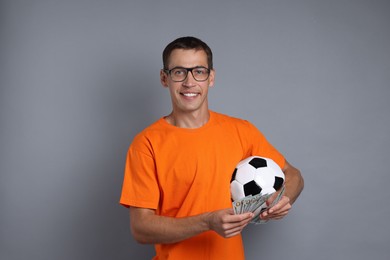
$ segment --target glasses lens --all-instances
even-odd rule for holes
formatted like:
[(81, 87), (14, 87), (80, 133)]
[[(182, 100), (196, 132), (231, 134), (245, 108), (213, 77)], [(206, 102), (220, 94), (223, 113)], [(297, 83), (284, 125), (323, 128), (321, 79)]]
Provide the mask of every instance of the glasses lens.
[(199, 81), (203, 81), (207, 80), (207, 79), (209, 75), (209, 70), (207, 68), (201, 67), (197, 67), (199, 68), (193, 68), (192, 70), (192, 74), (195, 79), (195, 80)]
[(173, 81), (184, 81), (187, 75), (187, 70), (184, 68), (175, 68), (170, 71), (170, 75)]

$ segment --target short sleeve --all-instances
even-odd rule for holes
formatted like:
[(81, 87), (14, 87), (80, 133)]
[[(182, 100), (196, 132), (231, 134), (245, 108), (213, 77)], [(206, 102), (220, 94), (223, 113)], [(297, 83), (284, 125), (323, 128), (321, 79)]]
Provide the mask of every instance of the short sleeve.
[(124, 173), (124, 178), (120, 202), (124, 206), (128, 207), (130, 206), (146, 208), (157, 209), (160, 196), (158, 181), (156, 175), (156, 169), (151, 147), (149, 147), (149, 143), (143, 138), (137, 137), (133, 142), (128, 151), (126, 161)]

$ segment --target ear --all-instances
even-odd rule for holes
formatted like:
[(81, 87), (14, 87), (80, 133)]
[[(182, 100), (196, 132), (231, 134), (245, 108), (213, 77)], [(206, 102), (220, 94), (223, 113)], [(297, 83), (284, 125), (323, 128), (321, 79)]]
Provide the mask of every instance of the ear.
[(210, 72), (209, 79), (209, 87), (213, 87), (215, 82), (215, 71), (213, 68)]
[(168, 76), (164, 71), (162, 68), (160, 71), (160, 81), (162, 85), (162, 86), (167, 87), (168, 87)]

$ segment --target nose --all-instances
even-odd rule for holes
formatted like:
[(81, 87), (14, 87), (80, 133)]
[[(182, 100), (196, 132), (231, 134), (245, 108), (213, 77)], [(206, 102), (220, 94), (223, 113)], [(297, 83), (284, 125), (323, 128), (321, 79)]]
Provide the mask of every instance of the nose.
[(196, 85), (196, 81), (193, 76), (192, 71), (188, 71), (187, 73), (187, 77), (186, 78), (183, 82), (183, 86), (190, 87), (192, 87)]

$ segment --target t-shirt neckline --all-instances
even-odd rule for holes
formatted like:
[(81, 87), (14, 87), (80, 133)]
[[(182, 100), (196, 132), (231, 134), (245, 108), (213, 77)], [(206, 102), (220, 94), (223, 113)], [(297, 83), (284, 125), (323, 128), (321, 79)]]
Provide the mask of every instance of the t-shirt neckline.
[(174, 130), (186, 132), (194, 132), (203, 131), (203, 130), (208, 128), (213, 124), (214, 120), (214, 112), (210, 110), (209, 111), (209, 115), (210, 115), (209, 119), (205, 124), (200, 127), (196, 128), (184, 128), (175, 126), (167, 122), (166, 117), (166, 116), (161, 117), (159, 121), (162, 124), (166, 127)]

